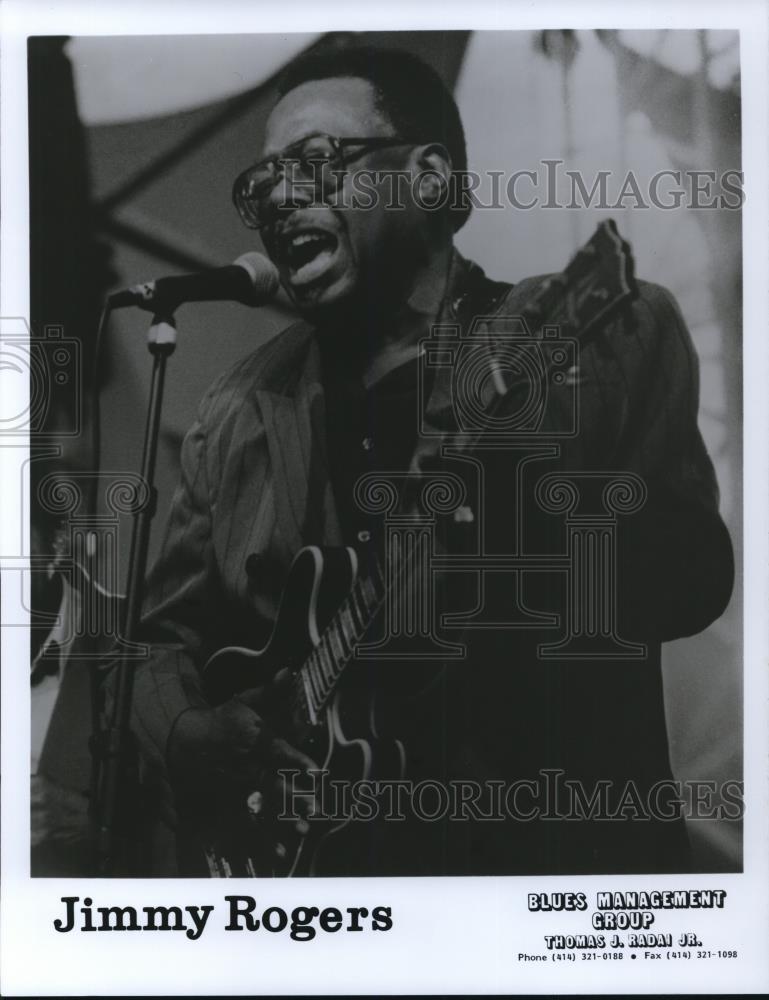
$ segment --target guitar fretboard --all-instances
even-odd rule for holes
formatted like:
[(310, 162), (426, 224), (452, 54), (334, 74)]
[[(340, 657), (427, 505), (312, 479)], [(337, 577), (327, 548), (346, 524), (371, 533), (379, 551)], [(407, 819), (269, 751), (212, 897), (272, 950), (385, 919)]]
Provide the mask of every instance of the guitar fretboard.
[(368, 572), (359, 574), (346, 598), (321, 636), (319, 641), (298, 672), (295, 679), (295, 693), (309, 721), (315, 722), (337, 686), (346, 667), (353, 655), (356, 647), (368, 630), (386, 596), (387, 589), (379, 559), (374, 559)]

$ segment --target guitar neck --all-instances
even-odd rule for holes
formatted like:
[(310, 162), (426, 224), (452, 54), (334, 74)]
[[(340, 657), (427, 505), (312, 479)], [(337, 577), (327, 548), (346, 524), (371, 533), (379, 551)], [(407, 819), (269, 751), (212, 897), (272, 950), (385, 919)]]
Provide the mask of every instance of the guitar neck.
[(354, 654), (355, 648), (367, 632), (384, 602), (387, 592), (384, 573), (379, 558), (374, 558), (368, 571), (359, 573), (349, 593), (320, 637), (319, 641), (296, 674), (297, 692), (310, 722), (314, 724), (336, 689), (346, 668)]
[(549, 324), (561, 326), (584, 343), (598, 333), (616, 310), (638, 294), (634, 270), (634, 262), (629, 244), (621, 237), (613, 220), (609, 219), (599, 224), (593, 236), (574, 256), (562, 273), (546, 282), (530, 304), (525, 307), (524, 312), (534, 311), (535, 318), (543, 319)]

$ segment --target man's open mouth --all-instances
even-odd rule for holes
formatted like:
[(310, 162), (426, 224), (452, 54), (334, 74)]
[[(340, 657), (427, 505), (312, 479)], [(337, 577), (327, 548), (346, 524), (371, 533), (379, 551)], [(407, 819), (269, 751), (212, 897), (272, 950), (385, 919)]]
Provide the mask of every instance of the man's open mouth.
[(303, 284), (318, 279), (331, 261), (338, 246), (337, 237), (323, 229), (302, 230), (285, 239), (282, 256), (289, 268), (292, 284)]

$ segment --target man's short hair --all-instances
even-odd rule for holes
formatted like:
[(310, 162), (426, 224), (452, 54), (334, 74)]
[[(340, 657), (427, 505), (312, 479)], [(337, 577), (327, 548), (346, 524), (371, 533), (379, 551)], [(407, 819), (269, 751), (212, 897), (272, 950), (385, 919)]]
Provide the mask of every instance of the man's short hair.
[[(351, 77), (366, 80), (374, 88), (378, 110), (385, 115), (399, 135), (408, 141), (425, 144), (435, 142), (442, 144), (450, 156), (453, 171), (462, 174), (467, 170), (467, 157), (464, 131), (457, 105), (451, 92), (436, 72), (418, 57), (400, 50), (365, 47), (353, 47), (344, 50), (312, 51), (301, 55), (286, 67), (278, 82), (278, 90), (280, 98), (303, 83), (339, 77)], [(453, 229), (458, 231), (470, 215), (471, 205), (466, 196), (458, 203), (452, 191), (450, 199)]]

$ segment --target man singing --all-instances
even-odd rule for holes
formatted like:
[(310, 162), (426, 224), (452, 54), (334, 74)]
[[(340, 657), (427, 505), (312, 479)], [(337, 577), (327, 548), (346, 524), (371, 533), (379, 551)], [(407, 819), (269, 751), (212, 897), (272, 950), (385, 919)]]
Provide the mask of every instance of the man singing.
[[(377, 825), (374, 846), (349, 855), (319, 874), (478, 874), (685, 871), (689, 862), (685, 827), (674, 805), (659, 660), (661, 642), (699, 632), (723, 612), (732, 588), (732, 547), (720, 517), (714, 472), (697, 427), (697, 363), (689, 336), (670, 293), (642, 282), (637, 300), (584, 345), (561, 390), (549, 394), (529, 450), (479, 440), (463, 457), (426, 445), (423, 417), (449, 441), (461, 430), (446, 377), (420, 363), (420, 344), (437, 324), (467, 330), (477, 316), (518, 317), (543, 284), (542, 278), (511, 285), (492, 281), (453, 248), (453, 234), (469, 220), (470, 200), (454, 182), (467, 167), (463, 129), (455, 102), (435, 73), (412, 56), (394, 51), (355, 50), (303, 56), (288, 68), (267, 125), (261, 159), (235, 181), (234, 199), (245, 225), (257, 229), (301, 320), (222, 375), (206, 395), (182, 449), (182, 472), (160, 557), (150, 577), (144, 624), (152, 655), (136, 672), (133, 724), (164, 822), (183, 835), (191, 798), (202, 812), (212, 775), (280, 794), (280, 772), (319, 768), (282, 724), (281, 686), (252, 686), (213, 706), (201, 694), (201, 668), (223, 645), (261, 649), (270, 636), (291, 563), (303, 546), (351, 546), (365, 567), (381, 549), (382, 518), (362, 505), (355, 485), (368, 473), (390, 474), (398, 483), (453, 471), (468, 493), (437, 527), (441, 553), (483, 552), (509, 554), (522, 549), (541, 560), (538, 572), (446, 570), (436, 590), (437, 626), (448, 643), (465, 644), (462, 658), (419, 665), (402, 660), (350, 666), (349, 684), (360, 696), (368, 687), (385, 690), (390, 730), (405, 746), (407, 777), (480, 792), (460, 816), (430, 821), (405, 805), (406, 817)], [(631, 476), (643, 486), (638, 510), (619, 521), (610, 601), (616, 602), (616, 630), (627, 652), (576, 658), (542, 650), (563, 640), (568, 611), (564, 519), (546, 510), (541, 484), (554, 473), (576, 476), (584, 493), (614, 474)], [(573, 436), (563, 435), (566, 392), (579, 392), (579, 420)], [(482, 623), (478, 628), (445, 625), (447, 612)], [(638, 804), (656, 804), (656, 814), (640, 818)], [(558, 783), (568, 794), (555, 803), (551, 793)], [(166, 860), (153, 873), (173, 874)]]

